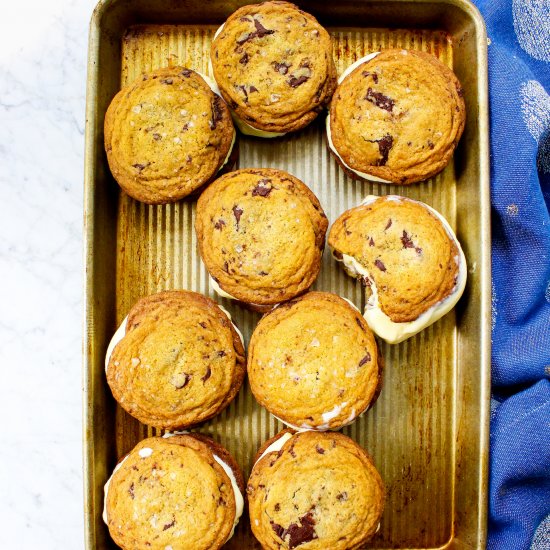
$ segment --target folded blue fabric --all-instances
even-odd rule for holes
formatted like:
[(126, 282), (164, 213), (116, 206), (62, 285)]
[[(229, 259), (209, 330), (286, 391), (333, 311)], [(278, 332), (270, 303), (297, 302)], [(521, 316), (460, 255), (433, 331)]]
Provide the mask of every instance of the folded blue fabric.
[(485, 18), (488, 34), (491, 134), (491, 160), (493, 309), (492, 314), (493, 332), (492, 375), (493, 391), (491, 429), (489, 529), (488, 549), (550, 549), (550, 167), (550, 98), (547, 92), (550, 85), (550, 0), (477, 0), (476, 4)]

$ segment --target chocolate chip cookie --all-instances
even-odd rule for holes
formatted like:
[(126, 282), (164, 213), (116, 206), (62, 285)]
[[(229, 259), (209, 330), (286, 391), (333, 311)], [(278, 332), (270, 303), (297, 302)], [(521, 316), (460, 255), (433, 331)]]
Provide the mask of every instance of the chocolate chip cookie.
[(270, 309), (274, 305), (290, 299), (306, 291), (315, 280), (319, 272), (328, 222), (317, 198), (303, 182), (284, 171), (272, 169), (244, 169), (229, 173), (219, 178), (204, 191), (198, 200), (195, 226), (201, 257), (212, 278), (214, 289), (223, 296), (243, 302), (258, 310)]
[(344, 73), (334, 94), (327, 119), (327, 134), (329, 147), (343, 168), (353, 177), (398, 184), (408, 184), (424, 180), (440, 172), (449, 162), (463, 131), (465, 123), (465, 106), (462, 87), (453, 72), (435, 57), (427, 53), (410, 50), (391, 49), (369, 55), (355, 63)]
[(352, 422), (372, 404), (380, 386), (382, 367), (374, 336), (358, 310), (345, 300), (334, 294), (325, 292), (308, 292), (303, 296), (281, 305), (263, 317), (256, 327), (250, 341), (247, 364), (250, 387), (258, 402), (286, 424), (297, 429), (312, 429), (319, 430), (338, 429)]
[(272, 137), (303, 128), (312, 121), (329, 101), (336, 86), (336, 71), (332, 55), (332, 44), (330, 36), (314, 17), (288, 2), (271, 1), (242, 7), (231, 15), (217, 34), (212, 44), (211, 61), (214, 75), (223, 96), (236, 116), (236, 123), (244, 133), (264, 137)]
[(330, 230), (329, 243), (335, 258), (342, 263), (348, 274), (361, 280), (366, 286), (367, 301), (364, 316), (371, 329), (379, 336), (391, 343), (401, 342), (433, 323), (452, 309), (464, 291), (467, 275), (466, 261), (459, 242), (450, 226), (443, 216), (426, 204), (403, 197), (390, 195), (382, 197), (369, 196), (360, 205), (345, 212), (336, 220)]
[(105, 505), (103, 517), (116, 544), (126, 550), (211, 550), (221, 548), (232, 535), (242, 513), (244, 486), (242, 475), (236, 463), (227, 450), (207, 437), (196, 434), (185, 434), (166, 438), (154, 437), (143, 440), (119, 462), (105, 487)]
[(116, 400), (130, 414), (145, 424), (161, 428), (181, 428), (197, 424), (219, 413), (232, 401), (242, 384), (246, 368), (242, 337), (228, 315), (212, 300), (198, 293), (185, 291), (165, 291), (139, 300), (133, 307), (112, 340), (106, 355), (106, 369), (107, 381)]
[(108, 108), (105, 119), (105, 147), (111, 172), (124, 191), (137, 200), (152, 204), (162, 204), (179, 200), (211, 181), (228, 162), (236, 160), (231, 156), (235, 133), (229, 110), (221, 97), (214, 93), (200, 74), (186, 68), (176, 67), (161, 69), (141, 76), (135, 82), (119, 91)]
[(247, 492), (252, 532), (264, 548), (269, 550), (292, 549), (305, 545), (310, 550), (348, 550), (362, 548), (377, 531), (384, 506), (385, 492), (383, 483), (368, 453), (349, 438), (339, 433), (306, 431), (297, 433), (284, 431), (265, 444), (261, 456), (254, 466), (247, 485)]

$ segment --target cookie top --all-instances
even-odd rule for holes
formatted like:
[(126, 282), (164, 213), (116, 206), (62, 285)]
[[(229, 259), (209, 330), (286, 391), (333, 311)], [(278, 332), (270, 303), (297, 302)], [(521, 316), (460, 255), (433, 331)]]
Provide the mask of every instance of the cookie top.
[(417, 332), (443, 315), (454, 305), (462, 293), (466, 278), (466, 262), (458, 241), (449, 225), (441, 215), (424, 203), (403, 197), (395, 196), (373, 197), (367, 197), (364, 203), (343, 213), (334, 223), (329, 233), (329, 243), (337, 260), (343, 262), (349, 274), (362, 280), (366, 286), (368, 299), (365, 314), (367, 321), (374, 332), (387, 339), (384, 327), (378, 325), (377, 311), (386, 317), (385, 323), (418, 323), (404, 329), (407, 337)]
[(408, 184), (426, 179), (438, 173), (447, 165), (462, 134), (465, 122), (465, 105), (461, 85), (453, 72), (435, 57), (427, 53), (410, 50), (390, 49), (381, 52), (371, 59), (354, 64), (354, 69), (341, 80), (331, 102), (327, 126), (330, 144), (338, 159), (357, 176), (367, 177), (371, 176), (399, 184)]
[(229, 17), (212, 43), (211, 58), (213, 73), (223, 96), (238, 117), (256, 129), (273, 132), (283, 133), (297, 130), (309, 124), (329, 101), (336, 86), (336, 71), (332, 55), (331, 37), (315, 18), (291, 3), (272, 1), (241, 7)]
[(219, 549), (230, 537), (243, 509), (242, 491), (243, 487), (242, 475), (236, 463), (225, 449), (208, 438), (192, 434), (166, 438), (154, 437), (143, 440), (120, 462), (105, 487), (105, 517), (111, 536), (120, 547), (127, 550), (186, 550), (190, 548), (197, 550)]
[(228, 317), (214, 301), (200, 294), (186, 291), (165, 291), (139, 300), (132, 308), (125, 323), (125, 329), (114, 338), (119, 341), (107, 351), (107, 380), (115, 398), (124, 409), (143, 423), (160, 428), (181, 428), (199, 423), (215, 415), (228, 405), (240, 388), (245, 374), (245, 360), (243, 344), (237, 331)]
[(309, 550), (348, 550), (361, 548), (376, 532), (384, 506), (384, 485), (368, 453), (349, 438), (339, 433), (306, 431), (297, 433), (285, 441), (280, 451), (266, 452), (254, 466), (247, 486), (250, 520), (253, 533), (265, 549), (273, 550), (297, 548), (303, 546)]
[(130, 85), (119, 91), (108, 108), (105, 119), (105, 147), (110, 168), (119, 185), (132, 197), (140, 201), (153, 204), (173, 202), (186, 196), (212, 179), (228, 159), (236, 135), (229, 110), (221, 97), (214, 93), (202, 77), (194, 71), (181, 67), (162, 69), (143, 75)]
[(248, 350), (248, 376), (251, 389), (256, 399), (274, 415), (292, 427), (299, 429), (338, 429), (350, 423), (370, 405), (381, 380), (381, 366), (374, 337), (366, 322), (357, 309), (335, 294), (324, 292), (309, 292), (301, 297), (281, 305), (263, 317), (254, 330)]
[(244, 169), (229, 173), (219, 178), (204, 191), (198, 201), (195, 226), (201, 256), (210, 274), (227, 296), (249, 304), (272, 305), (291, 299), (309, 288), (318, 275), (328, 223), (319, 201), (307, 186), (295, 177), (283, 171), (271, 169)]

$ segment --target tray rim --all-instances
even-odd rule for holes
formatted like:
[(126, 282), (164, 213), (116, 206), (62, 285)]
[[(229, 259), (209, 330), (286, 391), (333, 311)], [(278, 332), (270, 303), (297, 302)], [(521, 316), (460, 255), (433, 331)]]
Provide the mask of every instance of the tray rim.
[[(476, 30), (476, 52), (479, 63), (476, 77), (479, 89), (477, 94), (479, 147), (479, 199), (482, 211), (480, 222), (480, 256), (478, 261), (480, 272), (481, 319), (479, 352), (480, 364), (480, 386), (478, 395), (480, 407), (479, 442), (479, 461), (477, 535), (476, 548), (485, 548), (487, 540), (490, 404), (491, 363), (491, 247), (490, 194), (488, 70), (487, 34), (484, 20), (478, 8), (469, 0), (412, 0), (417, 4), (434, 4), (442, 6), (453, 6), (464, 12), (471, 20)], [(84, 304), (82, 349), (83, 353), (82, 382), (83, 440), (84, 538), (85, 549), (92, 550), (94, 538), (91, 472), (93, 464), (93, 444), (94, 406), (89, 400), (92, 369), (90, 347), (93, 343), (88, 321), (93, 315), (93, 239), (95, 232), (94, 218), (96, 209), (94, 193), (95, 174), (94, 151), (96, 146), (94, 125), (97, 115), (96, 93), (100, 76), (97, 62), (101, 39), (102, 19), (109, 7), (123, 0), (99, 0), (92, 14), (89, 27), (86, 92), (83, 215)], [(471, 546), (455, 538), (453, 533), (450, 540), (439, 548), (463, 548)], [(411, 3), (411, 0), (390, 0), (389, 4)], [(380, 4), (385, 0), (365, 0), (365, 4)]]

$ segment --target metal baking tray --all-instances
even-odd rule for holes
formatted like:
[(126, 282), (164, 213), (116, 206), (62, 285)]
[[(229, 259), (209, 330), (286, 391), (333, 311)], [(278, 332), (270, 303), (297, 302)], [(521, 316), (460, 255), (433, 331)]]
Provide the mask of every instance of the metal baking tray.
[[(308, 184), (319, 198), (331, 222), (367, 194), (401, 194), (427, 202), (445, 215), (457, 232), (470, 266), (466, 293), (455, 310), (418, 335), (399, 345), (380, 345), (386, 363), (383, 391), (373, 410), (343, 431), (371, 452), (387, 488), (387, 503), (380, 530), (370, 545), (376, 548), (484, 548), (486, 536), (487, 475), (490, 372), (490, 211), (488, 144), (487, 40), (483, 19), (469, 0), (347, 0), (326, 3), (304, 0), (299, 5), (316, 16), (334, 36), (334, 56), (339, 72), (364, 54), (393, 46), (430, 51), (454, 69), (465, 89), (468, 123), (452, 162), (441, 174), (424, 183), (404, 187), (357, 182), (347, 178), (327, 151), (323, 116), (302, 131), (275, 141), (241, 137), (239, 167), (273, 167), (287, 170)], [(143, 72), (168, 65), (183, 65), (207, 73), (209, 46), (215, 30), (231, 12), (246, 2), (231, 0), (101, 0), (93, 14), (90, 30), (86, 116), (85, 209), (86, 308), (83, 382), (84, 400), (85, 539), (87, 549), (115, 548), (101, 519), (104, 484), (117, 460), (142, 438), (158, 433), (134, 420), (115, 404), (104, 375), (104, 356), (109, 339), (133, 303), (140, 297), (164, 289), (181, 288), (199, 291), (218, 300), (231, 311), (247, 342), (259, 316), (214, 295), (198, 253), (193, 229), (195, 201), (191, 200), (163, 206), (150, 206), (133, 201), (121, 192), (109, 171), (103, 148), (103, 119), (108, 104), (119, 88)], [(233, 403), (221, 414), (197, 429), (211, 435), (230, 450), (248, 476), (256, 449), (283, 426), (256, 403), (246, 382)], [(315, 288), (335, 292), (364, 307), (363, 288), (340, 269), (327, 252)], [(238, 549), (260, 548), (250, 533), (246, 511), (236, 533), (226, 547)]]

